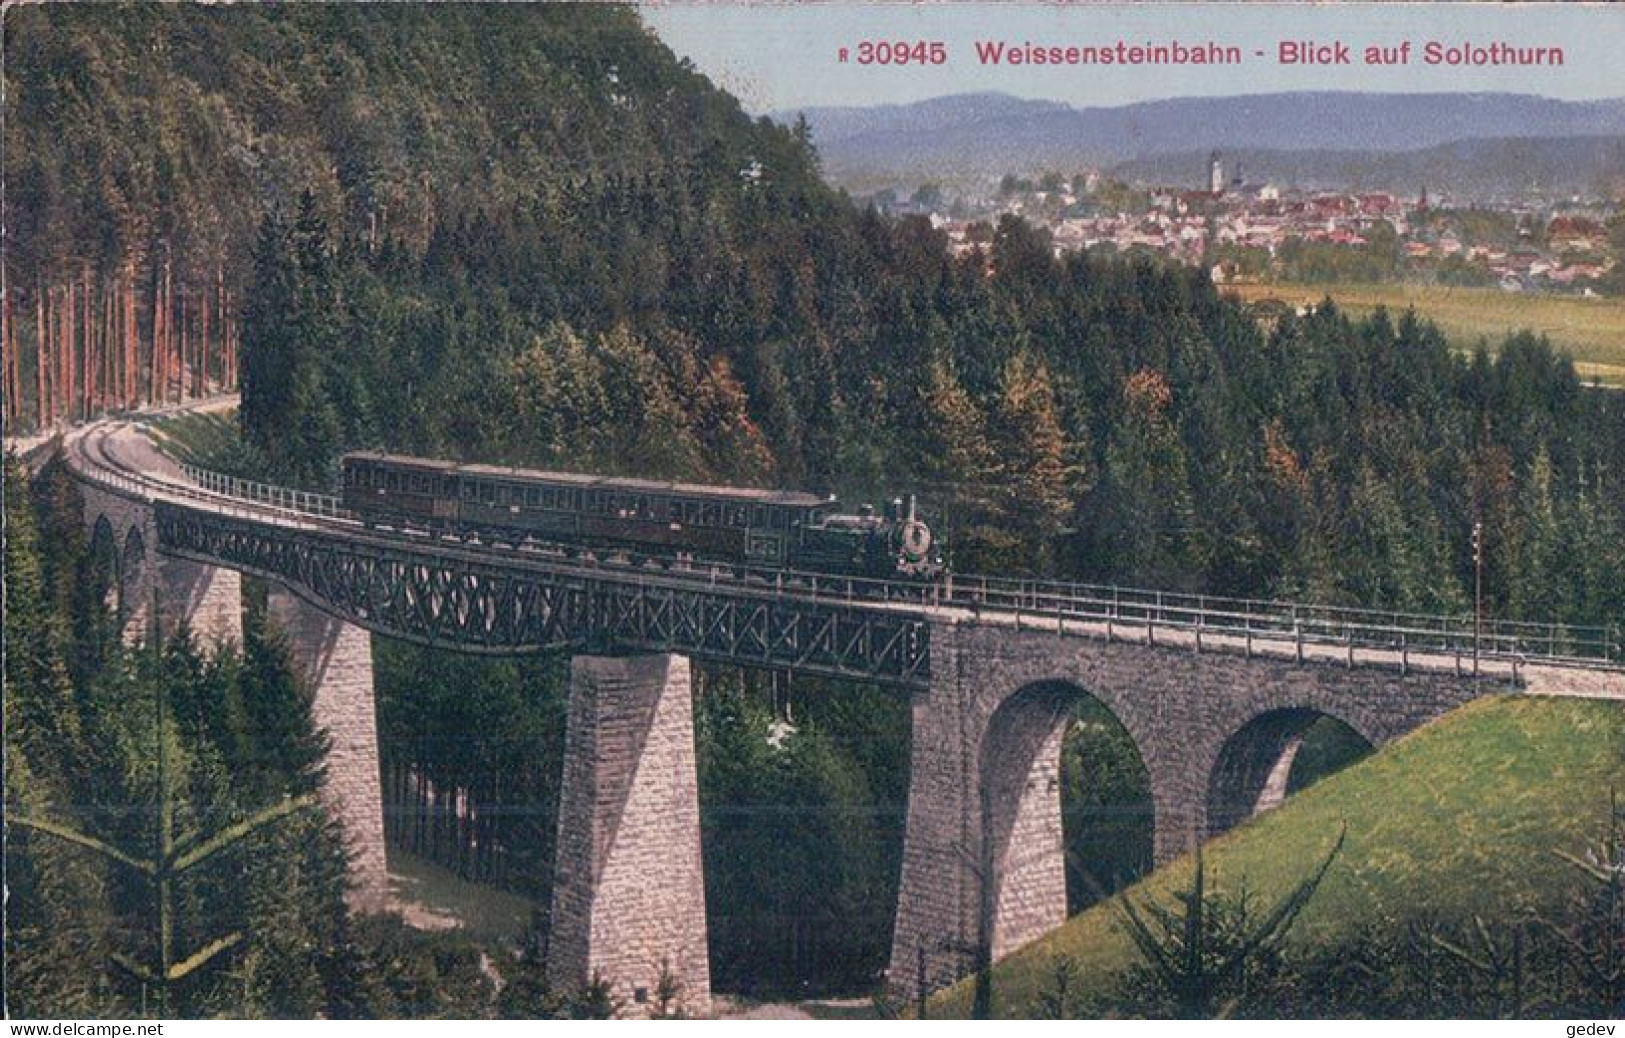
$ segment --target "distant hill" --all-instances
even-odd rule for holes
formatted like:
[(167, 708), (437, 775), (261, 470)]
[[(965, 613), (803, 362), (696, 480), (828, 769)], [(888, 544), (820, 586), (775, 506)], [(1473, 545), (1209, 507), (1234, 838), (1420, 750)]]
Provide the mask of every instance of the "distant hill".
[(1375, 94), (1340, 92), (1301, 92), (1227, 97), (1171, 99), (1116, 107), (1076, 108), (1051, 102), (1021, 100), (997, 93), (956, 95), (911, 104), (860, 108), (813, 108), (774, 114), (783, 122), (805, 114), (829, 176), (848, 186), (899, 180), (985, 181), (1007, 172), (1106, 166), (1163, 155), (1204, 154), (1211, 150), (1260, 152), (1347, 151), (1369, 153), (1409, 152), (1467, 140), (1625, 136), (1625, 99), (1572, 102), (1515, 94)]
[(820, 144), (834, 144), (871, 134), (902, 133), (928, 135), (986, 121), (1010, 121), (1074, 112), (1071, 107), (1059, 102), (1022, 99), (994, 92), (985, 92), (944, 96), (915, 103), (849, 107), (818, 107), (773, 114), (775, 121), (791, 123), (797, 114), (805, 114)]
[[(1437, 196), (1442, 191), (1467, 198), (1483, 198), (1514, 191), (1536, 190), (1552, 196), (1594, 192), (1625, 177), (1625, 134), (1609, 136), (1555, 137), (1512, 137), (1458, 141), (1413, 151), (1384, 151), (1227, 149), (1224, 156), (1227, 177), (1238, 162), (1248, 182), (1269, 181), (1303, 187), (1397, 191), (1410, 195), (1425, 185)], [(1210, 151), (1190, 150), (1127, 161), (1110, 168), (1113, 174), (1129, 181), (1198, 185)]]
[[(1568, 896), (1574, 880), (1553, 852), (1577, 853), (1603, 835), (1610, 791), (1625, 781), (1625, 703), (1578, 699), (1513, 697), (1475, 701), (1289, 799), (1282, 806), (1209, 843), (1206, 856), (1210, 882), (1233, 891), (1243, 884), (1264, 904), (1274, 900), (1316, 867), (1346, 823), (1347, 838), (1342, 852), (1292, 934), (1295, 941), (1334, 942), (1379, 919), (1394, 927), (1425, 914), (1442, 922), (1502, 919), (1509, 905), (1550, 912)], [(1077, 965), (1076, 997), (1100, 991), (1135, 955), (1111, 905), (1098, 905), (998, 964), (992, 979), (997, 1016), (1030, 1016), (1062, 957)], [(1126, 892), (1140, 904), (1149, 898), (1166, 905), (1189, 884), (1190, 857), (1155, 872)], [(932, 998), (933, 1017), (968, 1015), (972, 988), (968, 980)]]

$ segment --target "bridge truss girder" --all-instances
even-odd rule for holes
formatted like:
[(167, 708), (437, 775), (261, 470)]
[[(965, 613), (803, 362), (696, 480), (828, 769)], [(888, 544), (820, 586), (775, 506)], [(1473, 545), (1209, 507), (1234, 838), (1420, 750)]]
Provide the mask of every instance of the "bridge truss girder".
[(650, 575), (537, 559), (491, 560), (469, 550), (428, 544), (419, 548), (354, 532), (283, 526), (161, 502), (155, 505), (159, 548), (163, 553), (279, 580), (326, 611), (376, 633), (420, 644), (482, 654), (511, 655), (554, 649), (672, 652), (721, 663), (784, 669), (920, 689), (929, 681), (929, 624), (921, 614), (851, 602), (811, 601), (734, 583), (714, 584), (667, 574)]

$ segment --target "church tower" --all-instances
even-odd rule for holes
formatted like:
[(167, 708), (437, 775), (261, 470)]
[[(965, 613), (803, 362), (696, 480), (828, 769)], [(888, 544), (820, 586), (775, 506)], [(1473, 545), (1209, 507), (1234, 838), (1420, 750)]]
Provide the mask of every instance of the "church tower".
[(1220, 152), (1215, 150), (1210, 154), (1209, 165), (1209, 189), (1212, 194), (1217, 195), (1222, 194), (1224, 190), (1224, 179)]

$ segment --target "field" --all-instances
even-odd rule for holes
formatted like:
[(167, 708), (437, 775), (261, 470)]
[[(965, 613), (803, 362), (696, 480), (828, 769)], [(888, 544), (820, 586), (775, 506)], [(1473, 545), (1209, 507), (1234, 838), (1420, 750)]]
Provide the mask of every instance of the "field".
[(1362, 315), (1382, 305), (1395, 315), (1410, 307), (1439, 326), (1455, 348), (1466, 351), (1486, 339), (1492, 349), (1505, 334), (1525, 329), (1547, 336), (1555, 348), (1572, 355), (1582, 378), (1625, 388), (1625, 299), (1543, 296), (1504, 292), (1493, 288), (1456, 288), (1393, 284), (1299, 285), (1230, 285), (1223, 290), (1249, 301), (1277, 299), (1296, 305), (1317, 303), (1328, 296), (1353, 314)]
[[(1479, 700), (1291, 798), (1287, 803), (1208, 844), (1210, 880), (1234, 891), (1241, 883), (1270, 903), (1314, 869), (1347, 824), (1346, 845), (1290, 938), (1297, 941), (1332, 942), (1361, 922), (1428, 910), (1443, 919), (1499, 918), (1508, 906), (1551, 907), (1574, 880), (1554, 851), (1580, 852), (1603, 834), (1610, 788), (1625, 790), (1625, 703), (1595, 700), (1511, 697)], [(1110, 905), (1083, 912), (1054, 933), (1004, 960), (994, 971), (994, 1005), (997, 1016), (1029, 1016), (1060, 958), (1069, 957), (1078, 965), (1078, 994), (1102, 990), (1134, 953)], [(1127, 891), (1140, 904), (1149, 898), (1165, 904), (1190, 881), (1189, 858), (1154, 873)], [(937, 995), (929, 1009), (932, 1016), (967, 1016), (971, 1007), (968, 981)]]

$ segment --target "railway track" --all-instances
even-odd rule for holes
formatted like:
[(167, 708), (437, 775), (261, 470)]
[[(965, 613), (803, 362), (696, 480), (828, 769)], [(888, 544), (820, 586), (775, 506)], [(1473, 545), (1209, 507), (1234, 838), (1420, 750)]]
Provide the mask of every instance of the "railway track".
[[(842, 576), (721, 563), (653, 552), (602, 551), (586, 546), (483, 531), (458, 533), (404, 524), (392, 526), (365, 522), (334, 497), (244, 480), (173, 462), (157, 454), (135, 422), (101, 422), (69, 437), (66, 447), (84, 477), (138, 497), (289, 528), (317, 531), (386, 547), (401, 546), (486, 564), (534, 566), (560, 573), (684, 587), (726, 587), (744, 593), (915, 614), (939, 620), (967, 620), (1156, 642), (1160, 633), (1197, 647), (1238, 646), (1249, 654), (1262, 644), (1287, 646), (1300, 659), (1333, 651), (1396, 654), (1403, 667), (1416, 654), (1625, 672), (1625, 654), (1617, 629), (1489, 620), (1475, 633), (1472, 617), (1416, 614), (1082, 584), (964, 575), (927, 583)], [(131, 459), (139, 452), (154, 471), (142, 468)]]

